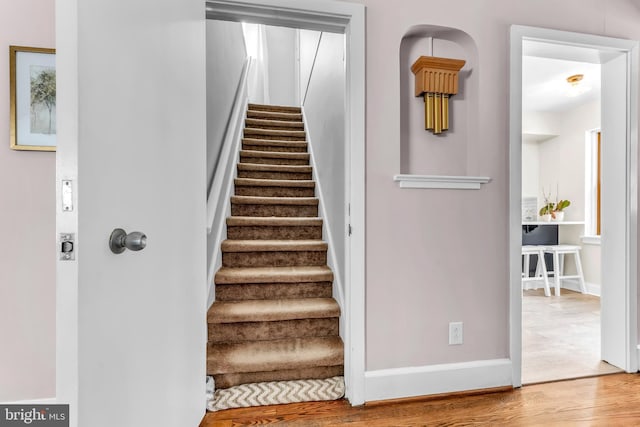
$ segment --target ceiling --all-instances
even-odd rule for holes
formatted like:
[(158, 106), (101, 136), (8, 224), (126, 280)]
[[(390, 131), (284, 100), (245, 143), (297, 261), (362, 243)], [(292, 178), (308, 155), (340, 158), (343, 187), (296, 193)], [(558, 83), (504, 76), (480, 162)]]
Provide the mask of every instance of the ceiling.
[[(568, 110), (600, 98), (600, 64), (596, 63), (582, 62), (536, 56), (523, 56), (522, 91), (523, 112), (539, 111), (546, 112), (560, 112)], [(578, 84), (583, 87), (585, 92), (578, 95), (571, 96), (571, 87), (566, 78), (576, 74), (584, 74), (583, 80)]]

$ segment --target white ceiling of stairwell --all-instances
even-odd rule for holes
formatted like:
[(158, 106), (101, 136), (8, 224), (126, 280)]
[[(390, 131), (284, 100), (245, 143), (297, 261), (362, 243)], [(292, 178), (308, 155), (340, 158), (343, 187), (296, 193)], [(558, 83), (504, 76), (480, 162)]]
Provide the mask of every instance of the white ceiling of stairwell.
[[(537, 42), (526, 42), (523, 46), (523, 60), (522, 93), (523, 111), (562, 112), (592, 101), (599, 99), (601, 83), (600, 74), (600, 58), (595, 50)], [(591, 89), (577, 96), (569, 96), (570, 85), (566, 80), (568, 76), (582, 73), (584, 77), (580, 84)]]

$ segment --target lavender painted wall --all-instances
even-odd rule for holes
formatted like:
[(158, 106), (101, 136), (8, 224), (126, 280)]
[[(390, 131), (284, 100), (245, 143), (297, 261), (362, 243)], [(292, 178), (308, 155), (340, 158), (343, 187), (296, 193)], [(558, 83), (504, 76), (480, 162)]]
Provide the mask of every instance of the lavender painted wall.
[[(515, 2), (503, 0), (465, 1), (405, 0), (401, 6), (382, 0), (361, 0), (367, 7), (367, 85), (366, 142), (367, 212), (366, 363), (369, 370), (509, 357), (508, 210), (509, 28), (513, 23), (624, 38), (640, 39), (640, 6), (625, 0), (586, 2), (580, 1), (526, 0)], [(398, 62), (401, 39), (411, 27), (422, 24), (452, 27), (469, 34), (478, 49), (478, 66), (471, 72), (478, 77), (478, 108), (468, 114), (477, 118), (477, 132), (468, 136), (465, 170), (468, 175), (490, 176), (493, 180), (479, 191), (400, 190), (392, 178), (401, 169), (400, 124), (400, 79)], [(449, 346), (447, 331), (449, 321), (464, 321), (464, 346)], [(426, 152), (423, 159), (411, 158), (411, 167), (425, 173), (419, 162), (430, 162)], [(457, 162), (443, 151), (441, 161)], [(422, 105), (416, 103), (408, 108), (421, 109)]]
[(0, 3), (0, 180), (3, 184), (1, 192), (0, 229), (3, 240), (0, 250), (0, 336), (2, 341), (0, 353), (0, 401), (53, 397), (55, 393), (55, 180), (55, 152), (41, 152), (15, 151), (9, 148), (9, 45), (54, 48), (54, 0), (22, 0)]

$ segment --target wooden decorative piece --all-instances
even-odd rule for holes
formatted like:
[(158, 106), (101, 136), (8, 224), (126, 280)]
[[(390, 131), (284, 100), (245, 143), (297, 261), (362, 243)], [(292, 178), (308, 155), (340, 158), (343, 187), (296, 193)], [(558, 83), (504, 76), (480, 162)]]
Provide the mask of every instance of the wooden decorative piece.
[(465, 64), (464, 60), (453, 59), (428, 56), (421, 56), (414, 63), (411, 68), (415, 76), (415, 97), (423, 96), (425, 103), (425, 129), (430, 130), (435, 134), (439, 134), (449, 128), (449, 97), (458, 93), (458, 75), (460, 70)]

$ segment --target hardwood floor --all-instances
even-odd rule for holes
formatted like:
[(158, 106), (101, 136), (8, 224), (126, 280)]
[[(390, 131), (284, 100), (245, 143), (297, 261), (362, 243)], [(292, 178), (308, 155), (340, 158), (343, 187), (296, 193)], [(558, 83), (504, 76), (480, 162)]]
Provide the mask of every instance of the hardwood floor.
[(640, 374), (616, 374), (606, 376), (532, 385), (519, 389), (461, 396), (439, 396), (391, 402), (383, 402), (352, 408), (346, 401), (318, 402), (227, 410), (206, 415), (199, 427), (221, 427), (251, 425), (302, 426), (306, 427), (325, 426), (362, 426), (371, 427), (404, 426), (456, 426), (479, 425), (502, 426), (539, 426), (543, 425), (566, 426), (636, 426), (640, 424)]
[(618, 368), (601, 361), (600, 354), (600, 298), (564, 289), (559, 297), (545, 297), (542, 289), (524, 291), (522, 317), (523, 327), (522, 378), (523, 384), (528, 384), (621, 372)]

